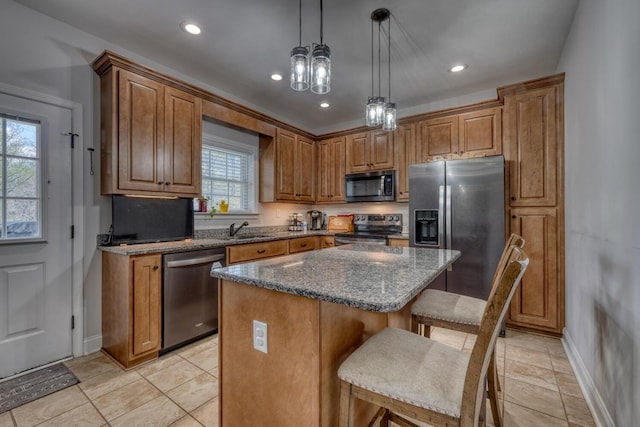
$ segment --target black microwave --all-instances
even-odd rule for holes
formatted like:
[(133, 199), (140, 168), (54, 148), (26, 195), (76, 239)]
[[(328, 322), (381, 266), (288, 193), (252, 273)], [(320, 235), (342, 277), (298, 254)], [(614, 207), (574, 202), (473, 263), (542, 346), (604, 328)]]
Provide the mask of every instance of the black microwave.
[(378, 171), (346, 175), (345, 181), (346, 189), (345, 193), (347, 202), (395, 201), (395, 171), (390, 170), (388, 171)]

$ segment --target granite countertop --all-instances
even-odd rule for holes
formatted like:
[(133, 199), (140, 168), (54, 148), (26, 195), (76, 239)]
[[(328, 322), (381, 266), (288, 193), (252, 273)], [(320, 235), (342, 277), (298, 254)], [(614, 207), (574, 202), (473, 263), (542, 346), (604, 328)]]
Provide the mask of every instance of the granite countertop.
[(189, 239), (171, 242), (164, 242), (140, 244), (127, 244), (116, 246), (99, 246), (100, 250), (122, 255), (137, 255), (157, 253), (168, 253), (208, 249), (233, 245), (263, 242), (302, 237), (328, 235), (333, 235), (334, 233), (323, 230), (315, 231), (278, 232), (260, 233), (251, 233), (239, 234), (232, 238), (217, 238)]
[(460, 251), (419, 248), (397, 247), (363, 244), (353, 244), (333, 248), (307, 252), (215, 269), (211, 271), (211, 276), (240, 283), (345, 305), (370, 311), (385, 312), (398, 311), (420, 292), (450, 264), (460, 256)]

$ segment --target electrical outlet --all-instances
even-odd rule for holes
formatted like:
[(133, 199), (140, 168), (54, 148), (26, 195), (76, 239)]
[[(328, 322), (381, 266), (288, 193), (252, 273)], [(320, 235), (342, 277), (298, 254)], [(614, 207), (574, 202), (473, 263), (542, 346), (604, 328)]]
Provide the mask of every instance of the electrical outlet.
[(253, 348), (264, 353), (268, 353), (268, 326), (266, 323), (255, 320), (253, 322)]

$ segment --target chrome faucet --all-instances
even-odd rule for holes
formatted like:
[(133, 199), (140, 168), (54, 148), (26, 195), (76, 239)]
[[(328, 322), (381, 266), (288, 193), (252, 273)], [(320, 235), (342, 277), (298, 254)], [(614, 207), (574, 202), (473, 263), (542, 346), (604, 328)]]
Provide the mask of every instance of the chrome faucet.
[(249, 225), (249, 224), (246, 220), (241, 226), (236, 229), (235, 227), (235, 223), (231, 223), (229, 231), (230, 237), (232, 237), (236, 234), (244, 227)]

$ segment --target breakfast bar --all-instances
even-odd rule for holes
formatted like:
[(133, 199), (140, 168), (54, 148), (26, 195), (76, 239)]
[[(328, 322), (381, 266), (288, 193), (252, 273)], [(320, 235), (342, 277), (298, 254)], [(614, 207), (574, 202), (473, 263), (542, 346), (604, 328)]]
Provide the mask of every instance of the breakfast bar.
[[(212, 270), (211, 275), (220, 279), (219, 315), (219, 426), (257, 425), (264, 426), (337, 426), (339, 402), (339, 384), (337, 373), (340, 363), (365, 340), (385, 327), (410, 328), (410, 303), (435, 278), (460, 256), (460, 251), (355, 244), (226, 267)], [(362, 404), (357, 410), (363, 418), (374, 409)]]

